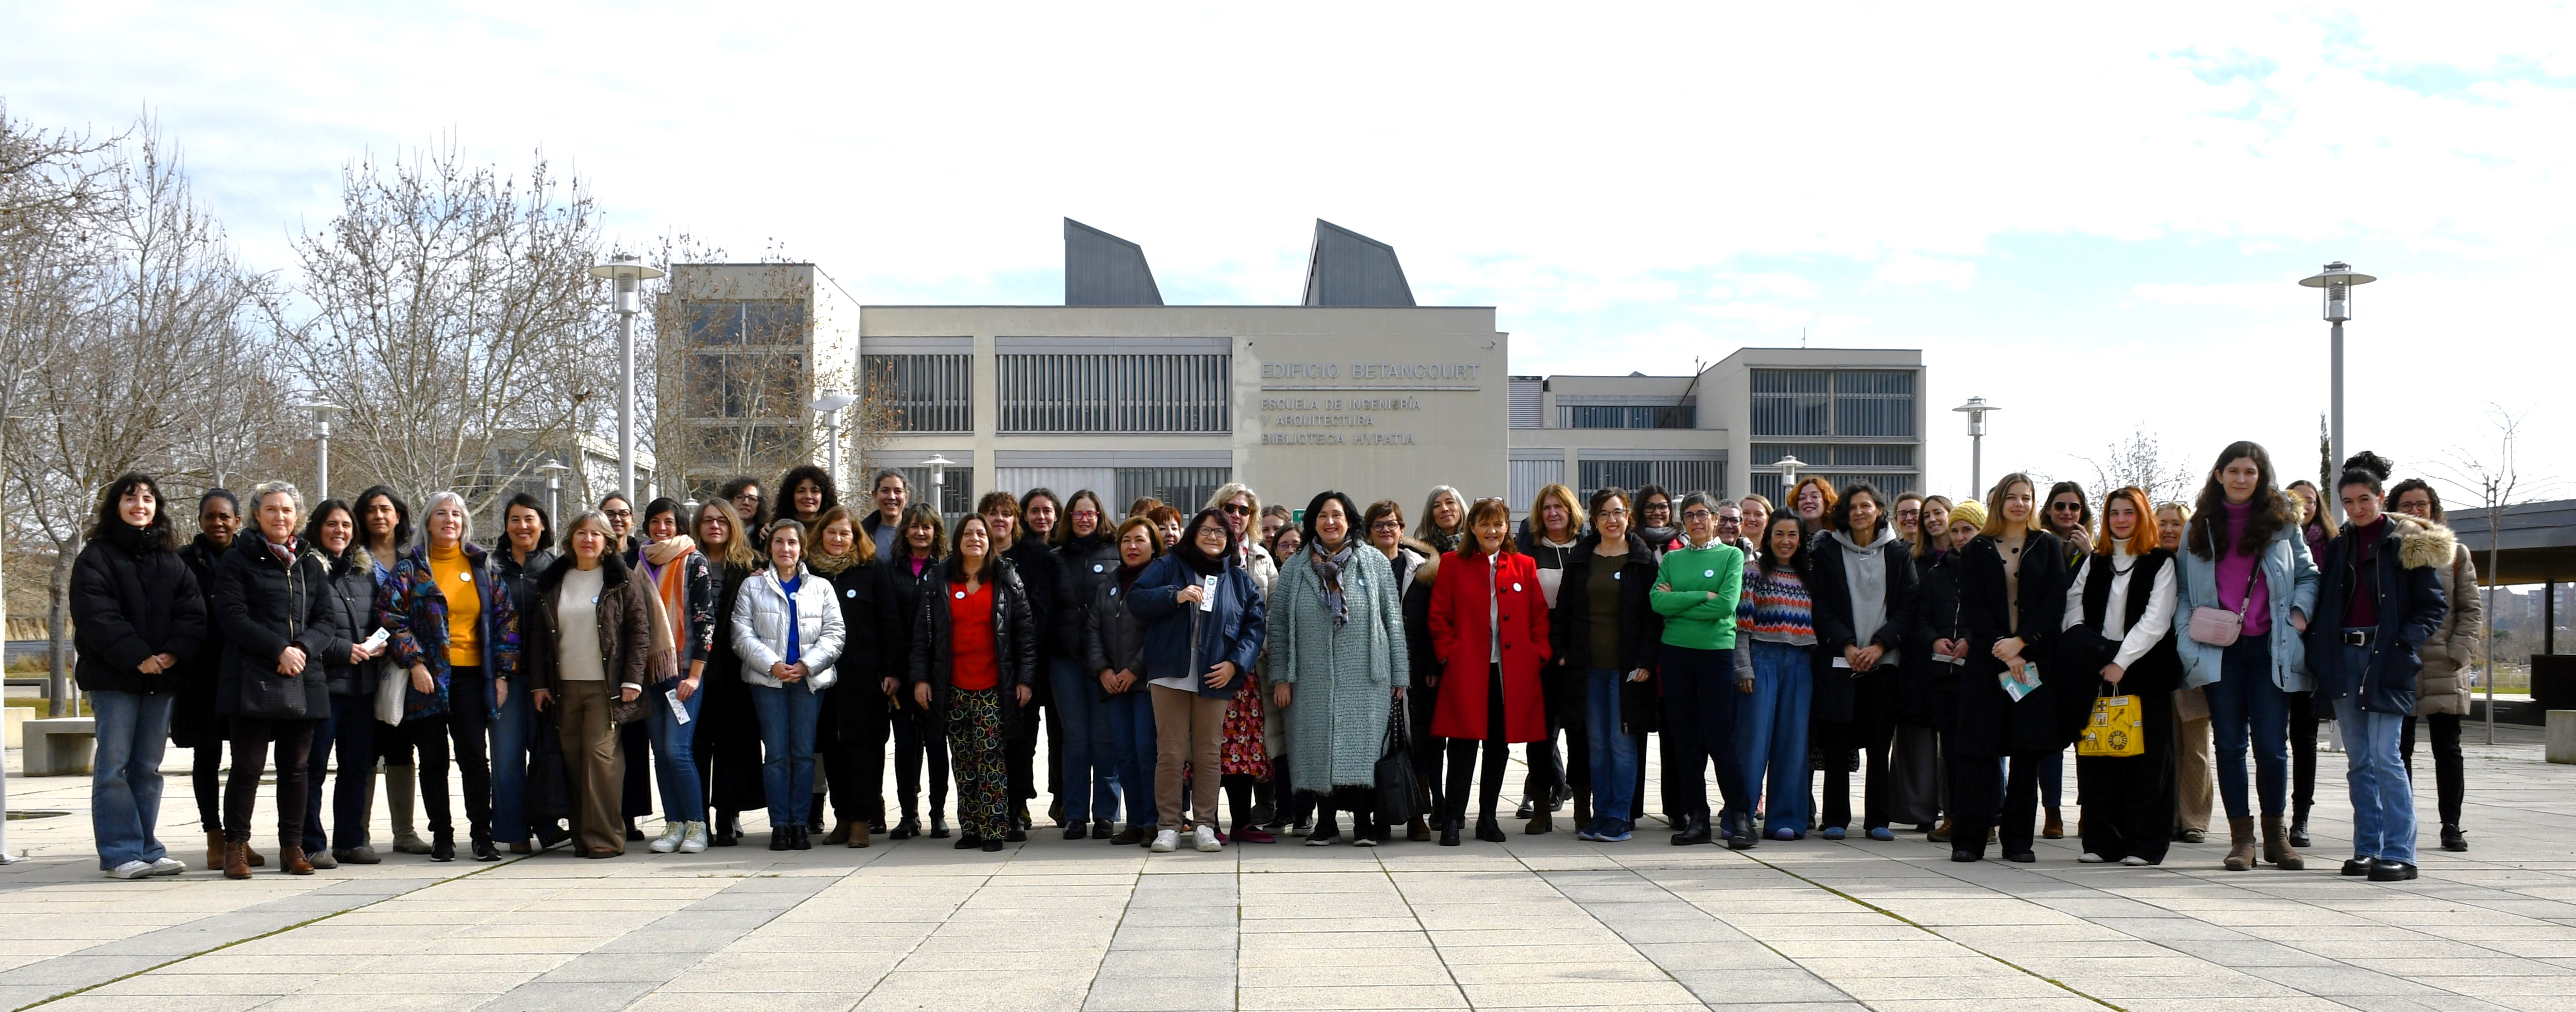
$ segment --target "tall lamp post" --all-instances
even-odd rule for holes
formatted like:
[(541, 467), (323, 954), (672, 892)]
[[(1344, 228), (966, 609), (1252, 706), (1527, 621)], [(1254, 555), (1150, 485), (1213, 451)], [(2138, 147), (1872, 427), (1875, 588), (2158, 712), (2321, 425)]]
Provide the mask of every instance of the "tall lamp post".
[(2346, 456), (2346, 437), (2344, 405), (2344, 323), (2351, 318), (2351, 287), (2376, 281), (2376, 277), (2353, 271), (2347, 263), (2337, 261), (2325, 264), (2320, 273), (2300, 280), (2302, 286), (2323, 289), (2324, 319), (2331, 324), (2331, 384), (2329, 446), (2330, 466), (2339, 466)]
[(331, 414), (345, 409), (327, 400), (317, 400), (294, 405), (298, 409), (310, 411), (313, 416), (312, 436), (316, 441), (316, 489), (312, 501), (317, 503), (330, 498), (329, 442), (331, 434)]
[(547, 488), (547, 501), (548, 515), (552, 523), (559, 524), (563, 523), (559, 502), (561, 475), (572, 469), (555, 458), (550, 458), (534, 468), (545, 476)]
[(930, 470), (931, 496), (930, 503), (935, 512), (944, 513), (944, 468), (958, 463), (947, 459), (942, 455), (935, 455), (922, 463)]
[(1792, 500), (1798, 473), (1808, 463), (1798, 459), (1793, 455), (1785, 455), (1774, 464), (1779, 474), (1781, 483), (1781, 508), (1795, 514), (1795, 504)]
[(857, 401), (857, 397), (834, 388), (824, 388), (820, 396), (807, 406), (820, 415), (826, 427), (828, 444), (828, 472), (836, 488), (846, 488), (841, 472), (840, 455), (840, 419), (842, 411)]
[(1986, 493), (1982, 481), (1982, 439), (1986, 431), (1985, 413), (2002, 410), (1988, 403), (1980, 396), (1971, 396), (1968, 402), (1952, 410), (1968, 414), (1967, 432), (1972, 442), (1972, 486), (1970, 491), (1973, 496), (1982, 496)]
[(636, 316), (640, 310), (640, 281), (663, 277), (664, 271), (645, 265), (631, 254), (613, 255), (609, 263), (591, 267), (591, 275), (615, 282), (615, 309), (620, 319), (620, 398), (618, 407), (620, 475), (617, 492), (631, 498), (635, 493), (636, 468), (634, 411), (636, 402), (634, 352)]

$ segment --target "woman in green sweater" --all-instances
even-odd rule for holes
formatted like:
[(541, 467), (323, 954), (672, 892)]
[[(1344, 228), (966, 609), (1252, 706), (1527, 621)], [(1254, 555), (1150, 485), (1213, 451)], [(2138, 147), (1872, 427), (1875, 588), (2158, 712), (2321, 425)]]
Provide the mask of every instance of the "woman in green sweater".
[(1679, 506), (1684, 545), (1664, 555), (1649, 603), (1665, 620), (1660, 653), (1660, 693), (1664, 702), (1665, 808), (1676, 829), (1672, 842), (1676, 845), (1712, 843), (1706, 775), (1708, 762), (1715, 761), (1720, 791), (1730, 809), (1751, 810), (1731, 741), (1738, 695), (1751, 686), (1735, 686), (1736, 611), (1746, 562), (1742, 550), (1717, 538), (1715, 498), (1696, 491), (1683, 497)]

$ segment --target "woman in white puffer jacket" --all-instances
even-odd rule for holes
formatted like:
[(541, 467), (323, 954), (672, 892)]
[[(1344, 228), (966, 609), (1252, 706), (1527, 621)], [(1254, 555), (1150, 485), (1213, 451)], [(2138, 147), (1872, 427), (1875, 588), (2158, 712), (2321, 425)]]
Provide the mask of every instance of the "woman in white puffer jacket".
[(837, 680), (833, 665), (844, 647), (846, 630), (830, 581), (810, 573), (802, 564), (805, 528), (793, 519), (781, 519), (768, 528), (766, 549), (772, 565), (742, 582), (733, 614), (732, 647), (739, 656), (761, 729), (764, 750), (763, 783), (772, 831), (770, 850), (809, 849), (804, 818), (813, 789), (816, 729), (823, 691)]

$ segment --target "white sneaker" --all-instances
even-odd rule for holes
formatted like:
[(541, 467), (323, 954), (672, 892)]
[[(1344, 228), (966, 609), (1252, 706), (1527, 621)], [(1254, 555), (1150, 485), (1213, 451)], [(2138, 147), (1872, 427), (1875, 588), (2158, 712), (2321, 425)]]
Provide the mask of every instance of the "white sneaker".
[(151, 863), (137, 860), (130, 860), (106, 872), (107, 877), (125, 880), (135, 880), (149, 877), (153, 872), (155, 866)]
[(2082, 853), (2079, 857), (2079, 863), (2092, 864), (2106, 863), (2106, 859), (2095, 853), (2089, 851)]
[(673, 853), (678, 850), (685, 836), (687, 823), (677, 822), (667, 822), (664, 832), (650, 843), (648, 848), (652, 853), (663, 854)]
[(683, 824), (684, 835), (679, 845), (679, 852), (691, 854), (702, 853), (710, 846), (706, 824), (702, 821), (691, 821)]
[(187, 865), (179, 860), (165, 856), (152, 862), (150, 874), (156, 876), (166, 876), (179, 875), (187, 869)]
[(1218, 840), (1214, 826), (1207, 824), (1200, 824), (1194, 831), (1194, 845), (1197, 852), (1212, 853), (1221, 851), (1222, 846)]
[(1176, 851), (1179, 843), (1179, 834), (1177, 830), (1163, 829), (1157, 832), (1150, 849), (1152, 853), (1170, 853)]
[(2148, 860), (2140, 856), (2135, 855), (2131, 855), (2121, 859), (2119, 863), (2125, 866), (2146, 866), (2150, 864)]

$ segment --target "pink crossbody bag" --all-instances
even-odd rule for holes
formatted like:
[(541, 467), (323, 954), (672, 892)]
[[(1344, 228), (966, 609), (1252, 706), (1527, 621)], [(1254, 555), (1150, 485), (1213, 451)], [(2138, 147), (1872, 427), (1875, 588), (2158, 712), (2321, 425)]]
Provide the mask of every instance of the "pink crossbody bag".
[(2260, 574), (2262, 560), (2257, 558), (2249, 574), (2240, 608), (2233, 610), (2204, 606), (2195, 608), (2189, 617), (2188, 634), (2194, 642), (2215, 647), (2227, 647), (2236, 642), (2241, 636), (2246, 613), (2249, 609), (2253, 582)]

